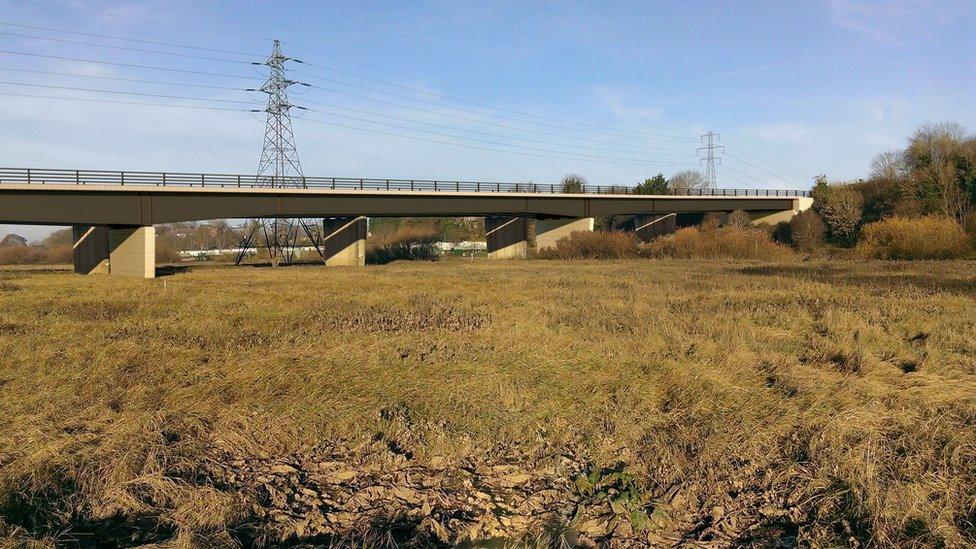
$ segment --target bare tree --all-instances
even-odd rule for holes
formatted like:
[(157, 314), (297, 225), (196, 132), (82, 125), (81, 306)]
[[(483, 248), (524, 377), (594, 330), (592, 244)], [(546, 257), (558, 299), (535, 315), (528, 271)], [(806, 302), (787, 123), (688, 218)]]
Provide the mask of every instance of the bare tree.
[(584, 177), (577, 174), (567, 174), (562, 180), (561, 184), (563, 193), (583, 193), (588, 180)]
[(901, 151), (885, 151), (875, 156), (871, 163), (871, 169), (870, 176), (873, 178), (882, 178), (893, 181), (905, 173), (905, 158)]
[(972, 201), (966, 190), (967, 140), (966, 130), (957, 123), (924, 124), (911, 137), (904, 156), (907, 167), (911, 170), (913, 183), (920, 189), (929, 189), (929, 196), (936, 198), (930, 206), (938, 210), (941, 214), (954, 217), (958, 221), (963, 221), (972, 209)]
[(701, 172), (694, 170), (687, 170), (675, 173), (667, 183), (673, 189), (679, 192), (706, 188), (708, 185), (707, 181)]

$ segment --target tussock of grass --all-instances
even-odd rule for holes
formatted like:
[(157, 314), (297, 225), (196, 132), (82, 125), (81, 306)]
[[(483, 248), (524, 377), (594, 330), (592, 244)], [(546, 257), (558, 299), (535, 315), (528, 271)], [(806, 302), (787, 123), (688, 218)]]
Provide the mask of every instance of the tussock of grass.
[(811, 545), (960, 546), (976, 543), (976, 356), (973, 263), (757, 263), (640, 260), (611, 262), (455, 262), (398, 264), (362, 269), (200, 269), (150, 282), (108, 277), (0, 271), (0, 283), (18, 286), (0, 297), (0, 335), (0, 545), (171, 543), (179, 546), (272, 545), (284, 542), (349, 546), (436, 545), (497, 538), (512, 546), (581, 543), (746, 545), (770, 539)]

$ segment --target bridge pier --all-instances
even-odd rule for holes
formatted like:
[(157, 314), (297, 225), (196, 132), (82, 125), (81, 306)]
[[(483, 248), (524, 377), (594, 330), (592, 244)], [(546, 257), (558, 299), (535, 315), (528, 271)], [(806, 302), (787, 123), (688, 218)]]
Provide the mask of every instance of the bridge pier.
[(640, 214), (633, 216), (634, 232), (638, 240), (642, 242), (648, 242), (658, 237), (674, 233), (676, 229), (677, 214), (673, 213), (667, 214)]
[(549, 248), (555, 247), (559, 239), (570, 236), (574, 232), (593, 232), (595, 219), (589, 216), (584, 218), (552, 219), (536, 220), (536, 250), (539, 251)]
[(520, 217), (490, 216), (485, 218), (485, 229), (487, 245), (488, 258), (493, 260), (504, 259), (525, 259), (527, 255), (528, 218)]
[(73, 260), (75, 272), (81, 274), (105, 273), (114, 275), (144, 278), (155, 278), (155, 228), (151, 226), (115, 227), (73, 226)]
[(363, 216), (335, 217), (323, 219), (323, 239), (320, 245), (326, 266), (365, 266), (367, 228), (367, 218)]

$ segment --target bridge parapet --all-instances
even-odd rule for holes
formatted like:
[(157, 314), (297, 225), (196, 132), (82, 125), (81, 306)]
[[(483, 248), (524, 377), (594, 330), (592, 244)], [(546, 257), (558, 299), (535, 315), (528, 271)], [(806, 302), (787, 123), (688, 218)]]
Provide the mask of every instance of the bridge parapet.
[[(530, 182), (516, 182), (332, 177), (277, 177), (235, 174), (170, 172), (86, 170), (34, 168), (0, 168), (0, 184), (44, 184), (103, 186), (198, 187), (219, 189), (256, 188), (398, 191), (415, 191), (497, 193), (635, 195), (633, 187), (614, 185), (584, 185), (580, 191), (565, 192), (562, 185)], [(671, 189), (667, 194), (679, 196), (749, 197), (808, 197), (809, 191), (798, 190), (713, 188), (709, 189)]]

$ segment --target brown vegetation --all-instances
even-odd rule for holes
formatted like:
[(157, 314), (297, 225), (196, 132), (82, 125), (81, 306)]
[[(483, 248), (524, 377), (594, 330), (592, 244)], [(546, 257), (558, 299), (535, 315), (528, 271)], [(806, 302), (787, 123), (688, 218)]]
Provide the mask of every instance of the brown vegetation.
[(417, 260), (432, 261), (438, 259), (439, 253), (434, 245), (437, 240), (438, 234), (433, 228), (425, 226), (403, 225), (390, 232), (367, 240), (368, 246), (366, 257), (367, 264), (384, 264), (399, 260)]
[(976, 543), (972, 503), (976, 497), (976, 350), (973, 263), (757, 263), (674, 261), (594, 263), (506, 262), (399, 263), (363, 269), (199, 269), (153, 282), (52, 273), (0, 272), (0, 533), (11, 546), (30, 542), (123, 545), (155, 542), (199, 546), (301, 543), (328, 545), (450, 545), (470, 539), (547, 544), (589, 542), (656, 545), (739, 546), (758, 542), (823, 546), (961, 546)]
[(793, 217), (788, 226), (789, 238), (794, 247), (799, 250), (809, 252), (817, 249), (823, 246), (826, 229), (822, 220), (818, 214), (812, 210), (806, 210)]
[(791, 258), (793, 254), (789, 247), (775, 242), (768, 231), (760, 228), (718, 227), (713, 223), (703, 223), (702, 226), (680, 229), (673, 235), (660, 238), (645, 245), (642, 255), (649, 257), (687, 259), (708, 259), (723, 258), (771, 260)]
[(881, 259), (950, 259), (963, 257), (971, 253), (969, 237), (960, 225), (950, 217), (928, 216), (919, 218), (909, 218), (893, 217), (866, 225), (863, 229), (861, 239), (857, 247), (859, 252), (866, 256)]
[(540, 259), (631, 259), (639, 256), (640, 250), (636, 236), (632, 233), (611, 231), (599, 232), (582, 231), (572, 233), (571, 237), (565, 237), (558, 240), (555, 247), (542, 250), (537, 254)]
[(13, 234), (6, 235), (0, 245), (0, 265), (63, 264), (72, 263), (71, 234), (71, 229), (56, 231), (40, 242), (28, 244), (24, 238)]

